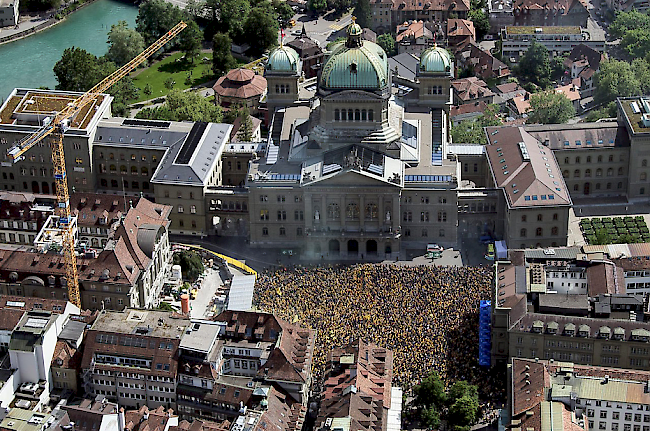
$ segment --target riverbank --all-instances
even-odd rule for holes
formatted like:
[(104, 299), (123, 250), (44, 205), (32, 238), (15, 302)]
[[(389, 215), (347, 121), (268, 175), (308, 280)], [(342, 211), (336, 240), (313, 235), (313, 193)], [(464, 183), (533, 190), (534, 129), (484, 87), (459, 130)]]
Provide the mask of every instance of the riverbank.
[[(130, 2), (111, 0), (96, 0), (91, 2), (84, 2), (85, 5), (52, 26), (21, 39), (0, 45), (0, 99), (6, 98), (15, 87), (36, 88), (43, 87), (54, 88), (57, 83), (53, 70), (55, 64), (61, 57), (65, 49), (74, 46), (85, 50), (97, 56), (103, 56), (108, 49), (107, 34), (111, 26), (125, 20), (131, 28), (135, 27), (138, 8)], [(37, 26), (43, 22), (36, 22)]]

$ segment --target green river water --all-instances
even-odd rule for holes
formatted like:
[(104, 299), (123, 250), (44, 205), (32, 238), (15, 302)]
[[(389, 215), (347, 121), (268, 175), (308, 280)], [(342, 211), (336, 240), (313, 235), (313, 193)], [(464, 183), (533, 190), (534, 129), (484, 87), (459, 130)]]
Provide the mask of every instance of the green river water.
[(128, 21), (129, 27), (134, 28), (138, 10), (136, 6), (112, 0), (97, 0), (72, 14), (63, 22), (51, 28), (17, 41), (11, 42), (0, 46), (0, 100), (6, 98), (13, 88), (20, 87), (33, 88), (43, 87), (55, 88), (56, 80), (52, 70), (55, 63), (60, 59), (64, 49), (74, 46), (82, 48), (99, 57), (107, 52), (107, 33), (112, 25), (121, 20)]

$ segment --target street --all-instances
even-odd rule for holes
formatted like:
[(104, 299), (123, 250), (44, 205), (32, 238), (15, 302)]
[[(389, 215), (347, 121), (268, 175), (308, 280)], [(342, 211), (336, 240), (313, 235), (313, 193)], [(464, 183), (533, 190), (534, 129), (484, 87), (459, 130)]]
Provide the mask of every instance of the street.
[(293, 18), (297, 24), (292, 28), (285, 29), (285, 43), (293, 40), (300, 36), (304, 24), (307, 36), (316, 41), (323, 49), (330, 42), (336, 39), (339, 31), (343, 29), (351, 23), (351, 14), (347, 14), (336, 20), (330, 20), (324, 17), (313, 18), (309, 15), (303, 13), (299, 13)]

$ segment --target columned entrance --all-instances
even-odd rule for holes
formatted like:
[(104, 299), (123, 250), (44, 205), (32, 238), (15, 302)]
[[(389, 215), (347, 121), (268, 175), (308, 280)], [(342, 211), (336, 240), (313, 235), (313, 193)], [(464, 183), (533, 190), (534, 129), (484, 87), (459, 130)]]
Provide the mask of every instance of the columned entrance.
[(347, 244), (347, 249), (348, 255), (358, 255), (359, 249), (359, 244), (357, 240), (349, 240)]
[(369, 255), (376, 256), (377, 254), (377, 241), (373, 240), (368, 240), (366, 244), (366, 253)]

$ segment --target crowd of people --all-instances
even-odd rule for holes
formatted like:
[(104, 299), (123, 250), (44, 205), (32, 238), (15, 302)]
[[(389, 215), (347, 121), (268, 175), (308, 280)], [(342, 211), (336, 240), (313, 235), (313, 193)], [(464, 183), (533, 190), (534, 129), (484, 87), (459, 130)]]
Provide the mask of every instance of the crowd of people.
[(492, 390), (491, 377), (486, 370), (478, 366), (478, 313), (480, 300), (489, 299), (493, 278), (493, 269), (488, 267), (404, 266), (373, 264), (361, 264), (353, 266), (325, 266), (285, 268), (258, 274), (254, 302), (261, 310), (273, 313), (291, 322), (299, 322), (318, 331), (314, 359), (314, 375), (317, 381), (322, 377), (327, 353), (332, 348), (344, 345), (355, 339), (362, 339), (392, 349), (394, 353), (394, 384), (408, 388), (417, 383), (434, 368), (448, 384), (459, 379), (479, 384), (484, 395), (490, 396)]

